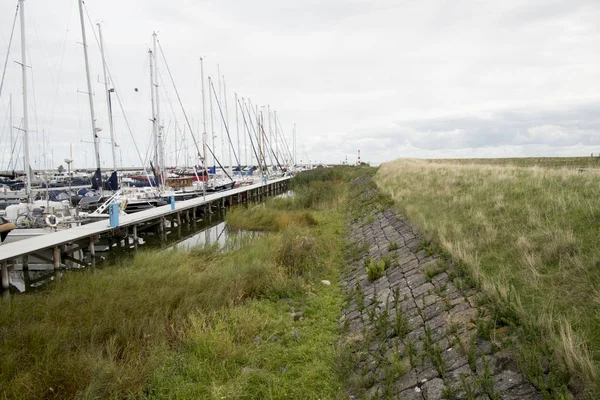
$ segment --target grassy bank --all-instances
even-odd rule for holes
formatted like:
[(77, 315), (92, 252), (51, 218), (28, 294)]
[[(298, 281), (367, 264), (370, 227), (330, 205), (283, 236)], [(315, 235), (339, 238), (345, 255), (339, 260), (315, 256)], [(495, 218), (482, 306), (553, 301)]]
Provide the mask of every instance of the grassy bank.
[[(300, 175), (294, 184), (295, 197), (291, 199), (272, 199), (267, 204), (236, 211), (232, 214), (238, 222), (246, 227), (270, 232), (248, 241), (236, 250), (223, 254), (212, 248), (189, 252), (149, 251), (110, 267), (90, 273), (67, 274), (61, 282), (41, 292), (13, 297), (0, 306), (0, 383), (5, 398), (225, 398), (248, 399), (288, 398), (335, 398), (341, 395), (341, 379), (336, 373), (338, 320), (342, 299), (337, 283), (342, 261), (344, 226), (344, 173), (316, 171)], [(331, 285), (322, 284), (323, 279), (329, 280)], [(290, 215), (304, 215), (299, 220)]]
[(527, 167), (559, 168), (570, 169), (587, 168), (596, 169), (600, 168), (600, 157), (533, 157), (511, 158), (502, 158), (456, 159), (436, 159), (426, 160), (426, 162), (435, 164), (480, 165), (493, 165), (504, 166)]
[[(600, 364), (600, 321), (597, 310), (600, 303), (600, 254), (598, 226), (600, 215), (600, 176), (564, 169), (489, 165), (455, 161), (450, 163), (409, 160), (398, 160), (382, 165), (376, 177), (377, 184), (393, 197), (398, 207), (449, 255), (463, 266), (490, 296), (499, 309), (497, 324), (517, 324), (530, 347), (522, 349), (524, 363), (541, 363), (549, 352), (558, 363), (557, 368), (567, 373), (555, 382), (545, 382), (550, 385), (567, 381), (574, 392), (598, 391), (597, 377)], [(543, 362), (538, 368), (546, 368)]]

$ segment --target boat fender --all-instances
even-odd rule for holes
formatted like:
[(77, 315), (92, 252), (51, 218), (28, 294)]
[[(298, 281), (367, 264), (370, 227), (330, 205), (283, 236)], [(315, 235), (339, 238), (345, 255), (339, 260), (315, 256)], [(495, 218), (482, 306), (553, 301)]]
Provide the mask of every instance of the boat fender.
[(120, 205), (120, 210), (123, 211), (127, 208), (128, 202), (128, 201), (126, 198)]
[(45, 221), (47, 225), (51, 227), (55, 227), (58, 225), (58, 221), (56, 216), (54, 214), (50, 214), (46, 216)]

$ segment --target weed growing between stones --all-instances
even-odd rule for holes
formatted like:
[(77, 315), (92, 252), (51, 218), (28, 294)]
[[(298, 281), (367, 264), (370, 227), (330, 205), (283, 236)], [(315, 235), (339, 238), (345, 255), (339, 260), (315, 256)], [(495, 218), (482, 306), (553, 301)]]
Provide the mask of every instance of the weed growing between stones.
[(495, 391), (494, 386), (494, 379), (489, 362), (489, 358), (483, 358), (483, 374), (479, 378), (479, 382), (484, 393), (488, 395), (491, 400), (500, 400), (500, 395)]
[[(389, 318), (389, 313), (387, 303), (386, 306), (380, 313), (376, 314), (376, 319), (374, 327), (374, 333), (375, 337), (381, 340), (385, 340), (388, 336)], [(374, 305), (374, 309), (376, 310), (377, 305)]]
[(446, 375), (446, 369), (445, 362), (442, 356), (442, 351), (438, 344), (433, 342), (431, 329), (427, 326), (425, 329), (425, 337), (423, 343), (422, 363), (427, 358), (431, 361), (440, 376), (444, 379)]
[(354, 296), (358, 311), (362, 314), (365, 308), (365, 301), (364, 303), (365, 298), (364, 293), (359, 283), (357, 281), (355, 288), (355, 296)]
[(419, 357), (417, 349), (414, 343), (411, 339), (407, 339), (405, 342), (405, 352), (409, 359), (411, 369), (414, 368), (419, 365), (418, 361), (418, 357)]
[(420, 243), (420, 250), (423, 250), (428, 257), (433, 256), (435, 253), (435, 248), (433, 244), (429, 241), (425, 239), (422, 239)]
[(376, 261), (372, 258), (369, 263), (369, 265), (366, 270), (369, 281), (373, 282), (374, 281), (378, 279), (383, 275), (386, 268), (385, 267), (385, 261), (383, 260)]
[(389, 399), (394, 399), (394, 383), (396, 379), (406, 373), (406, 366), (402, 358), (396, 351), (386, 361), (384, 368), (384, 398)]

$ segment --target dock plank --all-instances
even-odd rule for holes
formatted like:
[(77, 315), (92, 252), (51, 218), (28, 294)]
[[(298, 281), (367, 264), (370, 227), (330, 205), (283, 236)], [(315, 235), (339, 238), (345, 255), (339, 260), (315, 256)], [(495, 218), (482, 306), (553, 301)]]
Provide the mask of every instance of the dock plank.
[(171, 210), (171, 204), (127, 215), (119, 216), (119, 227), (115, 228), (111, 227), (108, 219), (52, 233), (5, 244), (0, 246), (0, 261), (9, 260), (58, 246), (79, 241), (94, 236), (106, 233), (113, 230), (142, 223), (206, 204), (227, 197), (270, 185), (274, 183), (286, 181), (292, 177), (285, 177), (271, 180), (267, 184), (261, 183), (241, 187), (226, 191), (177, 202), (175, 204), (175, 210)]

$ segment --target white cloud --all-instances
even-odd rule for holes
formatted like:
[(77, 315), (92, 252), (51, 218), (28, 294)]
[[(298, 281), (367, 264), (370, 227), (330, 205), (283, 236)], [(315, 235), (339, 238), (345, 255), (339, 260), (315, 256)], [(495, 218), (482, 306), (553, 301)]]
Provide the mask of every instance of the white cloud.
[[(334, 162), (354, 158), (359, 147), (367, 160), (378, 162), (401, 156), (446, 157), (477, 155), (520, 155), (587, 154), (599, 144), (600, 66), (600, 34), (597, 29), (600, 12), (598, 1), (484, 1), (460, 0), (448, 4), (430, 0), (381, 1), (349, 0), (272, 1), (145, 1), (87, 0), (87, 7), (94, 22), (103, 19), (107, 56), (141, 152), (147, 149), (150, 133), (147, 52), (153, 30), (157, 31), (195, 132), (201, 120), (199, 57), (206, 56), (206, 73), (214, 76), (219, 62), (229, 90), (230, 119), (233, 119), (233, 91), (276, 109), (289, 139), (294, 121), (298, 123), (299, 151), (303, 158)], [(68, 156), (69, 143), (73, 143), (76, 162), (92, 164), (88, 110), (85, 87), (77, 5), (75, 0), (59, 0), (48, 3), (27, 1), (29, 48), (34, 75), (36, 107), (31, 109), (35, 157), (42, 159), (42, 138), (45, 134), (54, 164)], [(11, 53), (6, 86), (0, 100), (0, 143), (6, 144), (8, 93), (14, 94), (16, 120), (20, 119), (20, 78), (18, 64), (20, 42), (17, 35)], [(99, 124), (107, 128), (99, 55), (88, 27), (96, 106)], [(16, 0), (0, 3), (0, 61), (4, 61)], [(185, 125), (173, 88), (168, 85), (170, 105), (164, 92), (161, 101), (165, 126)], [(116, 112), (117, 137), (126, 165), (139, 164), (122, 116)], [(110, 163), (109, 146), (103, 145), (102, 159)], [(0, 169), (6, 165), (6, 148), (0, 155)], [(168, 83), (167, 69), (161, 64), (161, 77)], [(171, 153), (175, 133), (169, 130)]]

